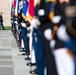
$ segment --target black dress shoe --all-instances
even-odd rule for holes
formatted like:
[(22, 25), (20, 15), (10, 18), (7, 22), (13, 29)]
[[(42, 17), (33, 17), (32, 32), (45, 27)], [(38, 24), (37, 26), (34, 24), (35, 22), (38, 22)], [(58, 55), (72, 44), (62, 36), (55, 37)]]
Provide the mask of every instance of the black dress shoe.
[(25, 65), (30, 66), (35, 66), (37, 64), (35, 63), (28, 63)]
[(26, 58), (24, 59), (26, 60), (30, 60), (30, 58), (28, 57)]
[(31, 71), (30, 70), (30, 74), (38, 74), (38, 70), (36, 69)]
[(27, 53), (23, 53), (22, 55), (27, 55)]
[(29, 53), (26, 53), (26, 52), (21, 55), (29, 55)]
[(24, 50), (20, 50), (20, 52), (27, 52)]

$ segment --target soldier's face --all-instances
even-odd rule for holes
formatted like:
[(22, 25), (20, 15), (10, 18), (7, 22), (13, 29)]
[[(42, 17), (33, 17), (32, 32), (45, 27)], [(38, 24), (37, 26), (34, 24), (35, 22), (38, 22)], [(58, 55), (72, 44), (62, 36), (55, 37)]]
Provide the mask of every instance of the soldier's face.
[(69, 3), (69, 0), (59, 0), (60, 3), (67, 2), (65, 3)]
[(40, 0), (38, 0), (38, 4), (40, 4)]

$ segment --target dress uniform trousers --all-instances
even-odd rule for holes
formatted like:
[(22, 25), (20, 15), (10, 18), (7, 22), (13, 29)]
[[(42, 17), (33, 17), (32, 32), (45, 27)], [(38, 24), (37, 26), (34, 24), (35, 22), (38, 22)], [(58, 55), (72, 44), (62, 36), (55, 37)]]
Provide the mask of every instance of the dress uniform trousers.
[(21, 33), (23, 40), (24, 44), (24, 48), (25, 48), (27, 54), (29, 52), (28, 43), (27, 33), (27, 29), (23, 27), (21, 27)]
[(33, 38), (33, 44), (35, 52), (36, 64), (38, 71), (38, 75), (44, 75), (44, 63), (43, 50), (41, 39), (40, 34), (40, 29), (34, 29)]
[(52, 29), (53, 28), (53, 24), (49, 22), (48, 24), (48, 22), (43, 24), (42, 25), (40, 28), (41, 32), (41, 36), (43, 47), (43, 49), (44, 53), (43, 51), (44, 55), (45, 64), (47, 71), (47, 75), (57, 75), (56, 68), (55, 60), (50, 47), (50, 41), (47, 40), (44, 35), (44, 31), (47, 29)]
[(75, 75), (76, 75), (76, 38), (71, 37), (69, 41), (65, 44), (65, 47), (69, 49), (74, 55), (74, 59), (75, 69), (74, 73), (75, 71)]

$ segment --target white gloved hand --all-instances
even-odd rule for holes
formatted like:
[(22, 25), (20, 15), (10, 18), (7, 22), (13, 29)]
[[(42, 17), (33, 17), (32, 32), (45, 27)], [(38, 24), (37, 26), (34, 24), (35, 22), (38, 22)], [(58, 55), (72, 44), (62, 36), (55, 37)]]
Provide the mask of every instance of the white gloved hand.
[(29, 30), (33, 31), (33, 27), (34, 26), (30, 25)]
[(40, 24), (40, 21), (36, 18), (37, 19), (33, 19), (30, 23), (33, 28), (37, 28)]
[(67, 42), (70, 38), (66, 31), (66, 26), (65, 25), (61, 25), (58, 30), (57, 33), (57, 37), (61, 40), (65, 42)]
[(38, 18), (34, 19), (36, 20), (36, 23), (39, 27), (41, 24)]
[(30, 27), (27, 27), (27, 30), (30, 31)]
[(26, 23), (21, 23), (22, 27), (26, 28)]
[(61, 19), (61, 16), (54, 16), (52, 20), (53, 23), (59, 23)]
[(16, 21), (13, 22), (16, 24), (18, 24), (18, 22)]
[(54, 49), (56, 42), (54, 39), (50, 41), (50, 48), (53, 49)]
[(13, 21), (11, 19), (11, 23), (13, 23)]
[(39, 11), (38, 9), (38, 15), (40, 16), (44, 16), (45, 14), (45, 10), (44, 9), (40, 9)]
[(52, 38), (52, 31), (49, 27), (49, 29), (46, 29), (44, 32), (44, 37), (48, 40), (50, 41)]

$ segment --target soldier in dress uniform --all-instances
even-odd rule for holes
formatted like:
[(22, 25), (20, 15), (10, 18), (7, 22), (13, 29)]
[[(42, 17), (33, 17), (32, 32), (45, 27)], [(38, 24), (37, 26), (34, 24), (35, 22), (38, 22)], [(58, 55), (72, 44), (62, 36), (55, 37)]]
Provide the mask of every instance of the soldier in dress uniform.
[[(52, 21), (54, 25), (53, 31), (54, 34), (56, 34), (54, 32), (57, 32), (55, 31), (54, 30), (56, 29), (54, 28), (58, 29), (61, 25), (64, 25), (65, 27), (66, 23), (66, 18), (65, 13), (65, 9), (69, 4), (69, 0), (57, 0), (57, 2), (55, 6), (54, 12), (54, 16), (52, 20)], [(55, 37), (56, 43), (55, 48), (62, 48), (64, 46), (64, 42), (59, 40), (58, 37)], [(58, 20), (58, 21), (57, 22), (57, 20)], [(58, 44), (59, 43), (61, 44)]]
[[(23, 41), (25, 52), (25, 53), (21, 55), (24, 55), (29, 53), (28, 42), (27, 33), (27, 29), (25, 24), (26, 22), (22, 16), (22, 11), (23, 13), (22, 9), (22, 5), (21, 5), (18, 16), (18, 21), (20, 25), (21, 31), (21, 33)], [(22, 2), (22, 0), (19, 1)]]
[(42, 41), (43, 51), (45, 66), (47, 71), (47, 75), (57, 75), (55, 62), (54, 57), (50, 48), (50, 44), (49, 46), (50, 40), (52, 38), (47, 37), (48, 35), (51, 36), (52, 28), (53, 30), (53, 25), (51, 21), (54, 14), (54, 4), (55, 0), (49, 0), (46, 4), (45, 0), (41, 0), (39, 7), (38, 11), (37, 9), (37, 13), (40, 23), (41, 23), (40, 28), (40, 33)]
[[(75, 34), (76, 30), (76, 6), (75, 2), (76, 1), (72, 2), (72, 5), (66, 8), (66, 12), (67, 20), (66, 24), (67, 28), (66, 26), (68, 34), (70, 35), (70, 40), (67, 42), (66, 46), (73, 54), (74, 61), (75, 67), (74, 73), (75, 71), (74, 75), (76, 75), (76, 32)], [(73, 3), (74, 3), (74, 4), (73, 5)]]
[(38, 73), (38, 75), (44, 75), (44, 67), (45, 67), (44, 63), (43, 50), (42, 42), (40, 32), (41, 34), (40, 30), (41, 29), (36, 26), (40, 25), (39, 21), (37, 20), (39, 19), (38, 16), (38, 12), (39, 8), (40, 0), (38, 0), (38, 2), (35, 8), (35, 16), (33, 20), (31, 21), (31, 25), (33, 25), (33, 45), (35, 53), (36, 64), (37, 68), (29, 73), (35, 74), (33, 73)]
[[(56, 62), (57, 67), (58, 75), (63, 75), (61, 74), (66, 75), (70, 75), (68, 74), (74, 75), (74, 66), (73, 53), (68, 50), (68, 47), (70, 50), (70, 48), (73, 43), (74, 39), (71, 39), (70, 41), (70, 36), (68, 32), (68, 28), (69, 30), (68, 26), (69, 28), (71, 23), (67, 24), (66, 23), (67, 18), (65, 14), (65, 8), (69, 5), (69, 1), (65, 0), (62, 1), (62, 2), (59, 0), (57, 1), (59, 2), (57, 6), (56, 5), (56, 9), (60, 9), (59, 10), (57, 10), (55, 11), (55, 15), (61, 16), (61, 20), (56, 24), (57, 26), (58, 24), (59, 28), (57, 31), (55, 39), (54, 37), (55, 41), (55, 44), (54, 49), (57, 50), (53, 52), (54, 54)], [(64, 65), (69, 64), (70, 64), (69, 68), (68, 68)], [(64, 63), (63, 59), (64, 60), (67, 60), (68, 62), (69, 63)], [(58, 66), (61, 61), (62, 61), (63, 64), (60, 66)], [(62, 58), (62, 56), (58, 56), (61, 54), (63, 55), (64, 58)], [(60, 57), (61, 59), (60, 58), (59, 62), (57, 56)], [(63, 10), (60, 8), (64, 8), (64, 10)], [(59, 50), (59, 55), (57, 53)], [(57, 55), (56, 57), (55, 55), (56, 53)], [(67, 47), (65, 47), (66, 44)], [(70, 54), (71, 55), (68, 54), (69, 52)], [(65, 66), (65, 69), (62, 69), (64, 68)], [(68, 57), (69, 55), (69, 59)], [(58, 11), (60, 12), (57, 12)], [(63, 65), (63, 68), (62, 67)]]

